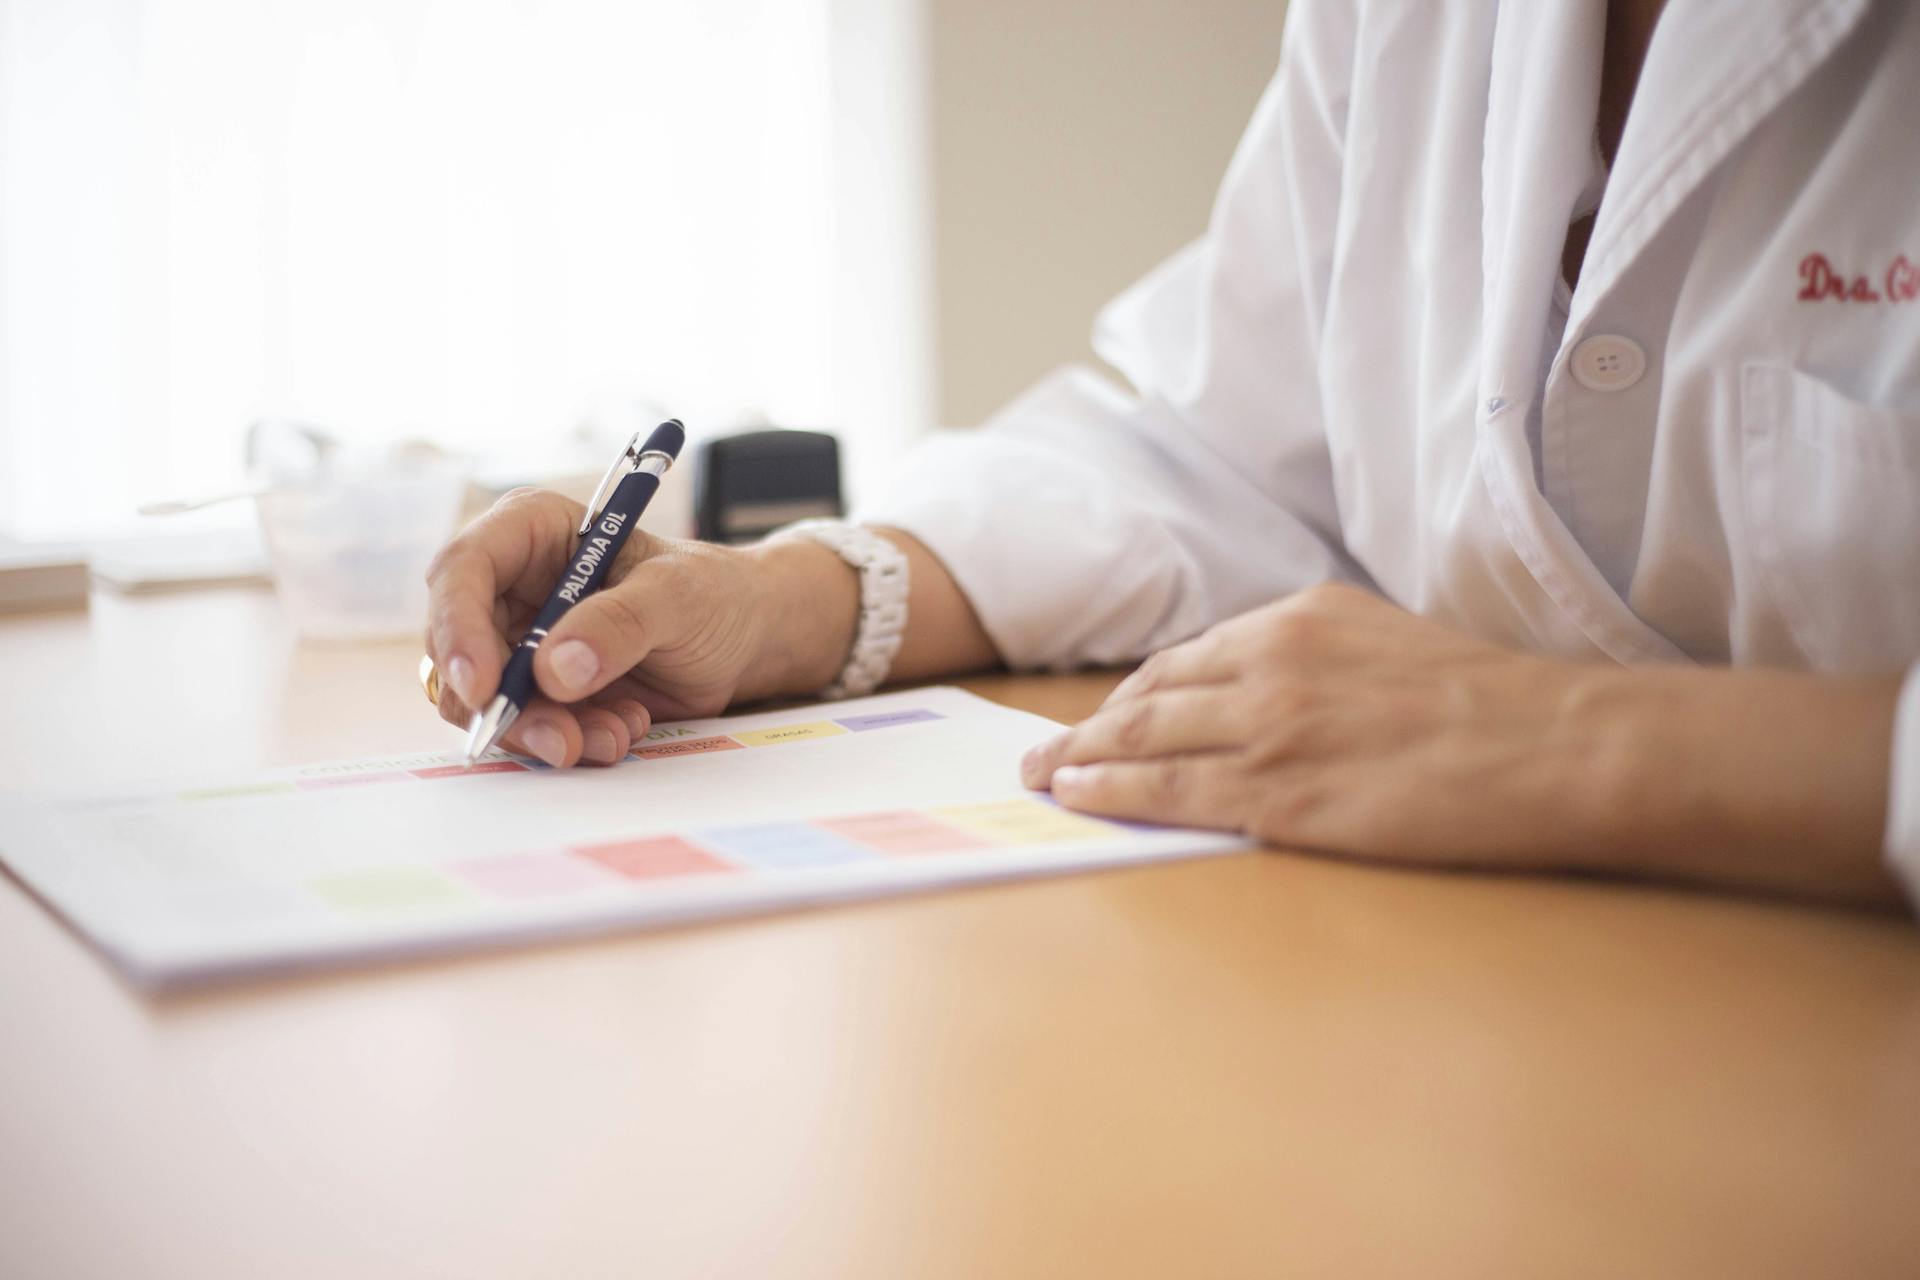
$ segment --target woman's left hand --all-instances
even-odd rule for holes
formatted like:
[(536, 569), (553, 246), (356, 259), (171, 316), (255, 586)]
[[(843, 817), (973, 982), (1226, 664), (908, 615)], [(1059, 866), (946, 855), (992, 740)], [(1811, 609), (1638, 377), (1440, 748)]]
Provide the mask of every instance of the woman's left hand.
[(1049, 788), (1063, 806), (1097, 815), (1240, 831), (1266, 843), (1406, 861), (1489, 866), (1633, 869), (1884, 901), (1892, 890), (1877, 855), (1884, 814), (1893, 682), (1846, 681), (1780, 672), (1637, 668), (1554, 659), (1508, 651), (1415, 616), (1355, 587), (1321, 586), (1237, 617), (1149, 659), (1085, 722), (1032, 751), (1021, 764), (1026, 785)]

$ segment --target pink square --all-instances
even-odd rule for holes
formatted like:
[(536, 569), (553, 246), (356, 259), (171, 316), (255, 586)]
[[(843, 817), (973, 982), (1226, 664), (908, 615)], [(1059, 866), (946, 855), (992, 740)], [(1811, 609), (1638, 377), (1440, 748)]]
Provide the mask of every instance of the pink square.
[(528, 853), (469, 860), (455, 864), (450, 868), (474, 884), (498, 897), (520, 899), (570, 892), (613, 883), (613, 877), (596, 865), (564, 853)]
[(907, 855), (964, 851), (992, 847), (988, 841), (917, 812), (891, 811), (820, 820), (813, 824), (885, 854)]
[(572, 852), (593, 861), (622, 876), (637, 879), (665, 878), (688, 875), (736, 871), (736, 867), (691, 842), (676, 836), (662, 836), (576, 847)]
[(512, 760), (483, 761), (471, 766), (457, 765), (430, 767), (410, 771), (414, 777), (427, 780), (468, 776), (482, 774), (528, 771), (527, 766)]
[(693, 739), (674, 739), (636, 747), (631, 754), (642, 759), (669, 758), (693, 754), (743, 749), (742, 744), (729, 736), (711, 736)]

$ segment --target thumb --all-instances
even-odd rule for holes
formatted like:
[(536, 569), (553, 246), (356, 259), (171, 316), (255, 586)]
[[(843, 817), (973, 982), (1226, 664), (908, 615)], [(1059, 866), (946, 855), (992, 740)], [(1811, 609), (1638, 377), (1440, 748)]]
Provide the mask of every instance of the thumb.
[(613, 585), (595, 593), (567, 612), (551, 631), (534, 657), (534, 677), (542, 692), (559, 702), (574, 702), (596, 693), (643, 661), (652, 651), (673, 639), (661, 626), (676, 612), (663, 607), (665, 575), (651, 562), (644, 563)]

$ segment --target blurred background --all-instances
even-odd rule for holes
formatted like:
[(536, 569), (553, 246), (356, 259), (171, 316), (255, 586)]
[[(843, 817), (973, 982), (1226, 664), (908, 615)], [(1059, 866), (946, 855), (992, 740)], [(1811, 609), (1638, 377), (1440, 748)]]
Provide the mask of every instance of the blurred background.
[[(672, 411), (702, 435), (765, 423), (835, 432), (854, 495), (924, 431), (972, 425), (1053, 365), (1091, 358), (1086, 337), (1097, 306), (1203, 229), (1213, 190), (1279, 52), (1279, 0), (0, 0), (0, 537), (27, 544), (140, 532), (136, 502), (240, 484), (245, 427), (260, 417), (309, 421), (361, 448), (424, 439), (517, 482), (605, 463), (605, 441)], [(249, 522), (244, 504), (186, 520)]]

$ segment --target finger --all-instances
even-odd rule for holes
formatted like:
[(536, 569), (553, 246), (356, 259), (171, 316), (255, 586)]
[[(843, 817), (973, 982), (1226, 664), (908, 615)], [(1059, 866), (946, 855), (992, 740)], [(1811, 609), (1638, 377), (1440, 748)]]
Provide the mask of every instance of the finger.
[[(570, 709), (554, 706), (543, 699), (538, 699), (503, 737), (500, 744), (523, 754), (532, 755), (558, 767), (571, 762), (569, 738), (564, 720), (573, 719), (579, 724), (579, 759), (608, 765), (621, 759), (651, 726), (646, 708), (631, 699), (615, 699), (604, 704)], [(443, 685), (438, 710), (443, 719), (463, 729), (470, 727), (474, 713), (458, 695)], [(531, 742), (520, 736), (530, 729), (535, 731)], [(558, 729), (558, 746), (549, 736), (552, 729)]]
[(1091, 814), (1130, 820), (1231, 830), (1244, 830), (1251, 788), (1235, 754), (1224, 752), (1171, 756), (1145, 761), (1115, 761), (1059, 768), (1052, 776), (1052, 794), (1064, 807)]
[(597, 705), (618, 716), (626, 730), (629, 750), (640, 745), (651, 727), (652, 717), (645, 705), (637, 699), (625, 696), (602, 699)]
[(442, 718), (448, 722), (464, 729), (471, 723), (474, 714), (471, 709), (447, 684), (443, 682), (437, 709)]
[(585, 744), (583, 731), (574, 714), (568, 709), (543, 698), (535, 698), (502, 738), (500, 742), (510, 750), (537, 758), (556, 768), (571, 767), (582, 758)]
[(558, 495), (528, 490), (509, 494), (442, 548), (429, 567), (429, 653), (468, 705), (482, 704), (496, 687), (508, 650), (495, 623), (499, 598), (542, 576), (549, 586), (568, 550), (578, 507)]
[[(599, 733), (612, 739), (596, 743), (592, 730), (577, 720), (573, 710), (560, 707), (538, 698), (501, 738), (499, 745), (520, 754), (534, 756), (555, 767), (564, 767), (583, 758), (609, 764), (626, 754), (626, 719), (621, 713), (608, 709), (600, 712), (611, 720), (594, 722)], [(456, 694), (444, 689), (438, 709), (443, 719), (464, 730), (470, 727), (475, 714)], [(577, 737), (578, 749), (572, 745)]]
[(581, 601), (557, 622), (535, 656), (534, 675), (541, 690), (558, 701), (571, 702), (591, 696), (644, 660), (654, 649), (677, 642), (688, 627), (701, 621), (688, 606), (690, 594), (683, 566), (669, 567), (658, 561), (646, 561), (612, 585)]
[(504, 645), (495, 621), (496, 577), (493, 562), (483, 554), (451, 544), (439, 554), (429, 575), (429, 621), (426, 650), (444, 676), (444, 683), (470, 704), (482, 702), (497, 685), (505, 659)]
[(1111, 692), (1102, 705), (1110, 706), (1159, 690), (1186, 685), (1225, 683), (1236, 674), (1237, 666), (1227, 648), (1217, 637), (1209, 633), (1153, 654)]
[[(520, 754), (533, 756), (558, 768), (577, 758), (569, 754), (569, 736), (564, 725), (549, 720), (548, 713), (534, 714), (532, 707), (502, 736), (498, 745)], [(457, 695), (444, 688), (438, 709), (443, 719), (464, 731), (471, 726), (474, 714)], [(584, 728), (576, 732), (582, 743), (577, 756), (592, 757), (592, 737)], [(556, 707), (551, 710), (568, 719), (573, 718), (565, 709)], [(612, 753), (616, 744), (608, 743), (602, 749)], [(610, 753), (602, 763), (619, 757)], [(530, 730), (534, 731), (530, 742), (524, 735)], [(607, 731), (603, 725), (600, 730), (603, 734)]]
[[(642, 742), (652, 723), (652, 718), (644, 704), (630, 698), (618, 698), (596, 705), (597, 709), (614, 717), (624, 734), (615, 733), (611, 754), (606, 747), (596, 754), (589, 729), (582, 723), (582, 757), (605, 763), (619, 759)], [(474, 713), (456, 694), (444, 687), (438, 709), (443, 719), (465, 731), (471, 724)], [(524, 754), (540, 755), (521, 746), (511, 730), (503, 739), (503, 744)]]
[(626, 755), (630, 745), (630, 737), (626, 725), (618, 715), (603, 706), (587, 705), (573, 708), (582, 732), (582, 762), (603, 765), (615, 764)]
[(1231, 748), (1246, 742), (1249, 700), (1235, 685), (1192, 688), (1178, 687), (1133, 698), (1102, 708), (1086, 721), (1030, 751), (1022, 760), (1022, 781), (1031, 788), (1045, 788), (1056, 767), (1118, 759), (1141, 759)]

